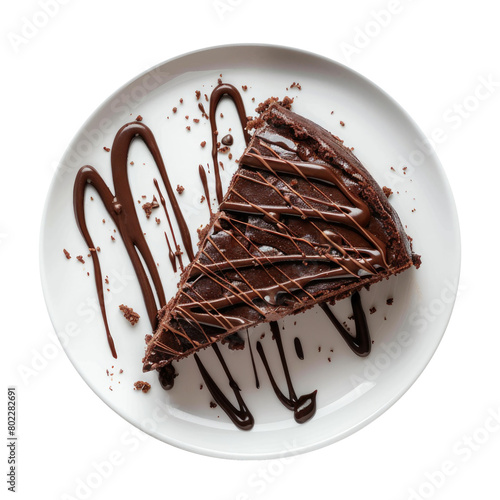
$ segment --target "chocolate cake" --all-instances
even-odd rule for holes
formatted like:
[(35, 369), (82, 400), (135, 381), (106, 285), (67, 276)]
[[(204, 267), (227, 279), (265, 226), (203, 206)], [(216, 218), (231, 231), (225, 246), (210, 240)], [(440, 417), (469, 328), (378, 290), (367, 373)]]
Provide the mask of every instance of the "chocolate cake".
[(290, 111), (289, 103), (270, 100), (260, 107), (260, 116), (248, 125), (256, 129), (241, 159), (218, 211), (201, 234), (198, 253), (182, 273), (177, 294), (158, 312), (158, 328), (148, 344), (143, 367), (144, 371), (157, 369), (246, 328), (303, 311), (321, 302), (333, 303), (365, 287), (420, 263), (419, 257), (412, 253), (411, 246), (398, 217), (381, 188), (341, 140), (311, 121)]

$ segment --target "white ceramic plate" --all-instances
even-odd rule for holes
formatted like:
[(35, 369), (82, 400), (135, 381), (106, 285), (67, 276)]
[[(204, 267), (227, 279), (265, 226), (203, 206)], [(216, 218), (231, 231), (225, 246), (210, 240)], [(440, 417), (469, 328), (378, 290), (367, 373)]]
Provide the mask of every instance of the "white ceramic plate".
[[(199, 453), (228, 458), (272, 458), (311, 450), (339, 440), (367, 424), (391, 406), (415, 381), (432, 356), (444, 332), (452, 310), (458, 282), (460, 255), (459, 229), (453, 198), (443, 171), (434, 153), (425, 147), (425, 137), (408, 115), (385, 93), (364, 77), (333, 61), (306, 52), (280, 47), (252, 45), (216, 47), (191, 53), (163, 63), (126, 84), (97, 109), (75, 137), (64, 156), (48, 193), (41, 235), (41, 269), (44, 292), (53, 324), (73, 365), (101, 399), (135, 426), (170, 444)], [(202, 140), (210, 144), (210, 129), (207, 119), (195, 125), (191, 118), (201, 118), (194, 90), (209, 94), (222, 73), (223, 80), (240, 88), (249, 115), (258, 103), (270, 96), (295, 96), (293, 109), (343, 138), (379, 183), (394, 190), (391, 199), (424, 262), (419, 270), (412, 269), (361, 293), (366, 310), (375, 307), (377, 312), (367, 315), (374, 345), (369, 358), (354, 356), (319, 308), (281, 322), (285, 349), (296, 392), (301, 395), (317, 389), (317, 413), (311, 421), (299, 426), (275, 397), (258, 355), (255, 359), (262, 387), (256, 388), (248, 349), (233, 352), (222, 346), (222, 352), (256, 421), (250, 432), (239, 431), (220, 408), (210, 408), (211, 398), (192, 357), (174, 365), (180, 374), (172, 391), (162, 391), (155, 373), (143, 374), (141, 361), (144, 351), (144, 336), (150, 333), (145, 307), (130, 261), (109, 217), (92, 188), (87, 189), (87, 219), (95, 244), (101, 247), (100, 258), (103, 274), (109, 276), (107, 312), (118, 353), (117, 361), (110, 354), (96, 297), (91, 259), (75, 223), (72, 202), (73, 181), (81, 165), (92, 164), (112, 189), (110, 154), (102, 148), (111, 146), (117, 129), (140, 114), (156, 136), (173, 185), (182, 184), (187, 190), (178, 198), (196, 242), (196, 229), (208, 221), (207, 203), (199, 204), (203, 192), (197, 165), (210, 163), (210, 147), (200, 148)], [(162, 219), (161, 225), (146, 219), (139, 203), (137, 209), (169, 297), (175, 294), (177, 279), (170, 266), (163, 233), (168, 227), (160, 207), (154, 215)], [(135, 140), (129, 153), (131, 185), (135, 199), (150, 201), (155, 191), (151, 180), (159, 174), (143, 142)], [(236, 140), (231, 152), (237, 159), (245, 147), (234, 108), (227, 99), (220, 104), (219, 133), (225, 135), (230, 127)], [(211, 348), (199, 355), (220, 386), (230, 389)], [(285, 389), (276, 348), (268, 332), (262, 342), (281, 386)], [(135, 327), (130, 326), (117, 307), (123, 303), (133, 307), (143, 317)], [(349, 323), (350, 300), (335, 305), (339, 317)], [(306, 359), (299, 361), (292, 346), (295, 335), (302, 340)], [(150, 381), (152, 388), (147, 395), (132, 389), (136, 380)], [(269, 327), (264, 324), (249, 333), (252, 346)], [(226, 186), (237, 165), (225, 159), (224, 181)], [(70, 261), (63, 257), (63, 247), (74, 256)], [(85, 257), (84, 265), (74, 259), (79, 253)], [(395, 298), (392, 307), (385, 303), (389, 297)], [(289, 87), (297, 81), (303, 89)], [(213, 175), (208, 176), (213, 194)]]

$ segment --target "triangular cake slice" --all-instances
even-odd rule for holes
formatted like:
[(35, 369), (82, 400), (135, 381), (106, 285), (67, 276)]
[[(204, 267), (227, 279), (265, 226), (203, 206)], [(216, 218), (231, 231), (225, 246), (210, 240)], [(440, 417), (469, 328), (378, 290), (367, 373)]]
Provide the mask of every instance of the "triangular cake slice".
[(411, 253), (411, 246), (398, 217), (381, 188), (342, 141), (311, 121), (294, 113), (276, 101), (261, 106), (262, 113), (252, 124), (256, 130), (242, 157), (221, 205), (202, 235), (197, 255), (182, 274), (177, 294), (159, 313), (159, 327), (148, 344), (144, 361), (144, 370), (157, 369), (240, 330), (305, 310), (320, 302), (333, 302), (365, 287), (420, 263), (419, 257)]

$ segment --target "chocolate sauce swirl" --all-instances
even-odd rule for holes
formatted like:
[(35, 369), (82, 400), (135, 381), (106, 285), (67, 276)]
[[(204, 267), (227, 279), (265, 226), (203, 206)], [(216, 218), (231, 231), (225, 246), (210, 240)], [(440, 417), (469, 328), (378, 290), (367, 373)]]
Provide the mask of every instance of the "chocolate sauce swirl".
[(297, 423), (303, 423), (312, 418), (316, 411), (316, 398), (317, 390), (299, 397), (297, 396), (292, 383), (283, 347), (280, 330), (277, 322), (273, 321), (269, 323), (279, 352), (280, 359), (286, 382), (288, 391), (288, 397), (280, 390), (273, 375), (266, 357), (262, 344), (258, 340), (257, 345), (257, 349), (265, 368), (276, 396), (283, 405), (288, 409), (294, 412), (294, 418)]
[[(135, 271), (141, 288), (150, 322), (153, 329), (157, 327), (157, 311), (166, 305), (165, 295), (157, 267), (143, 233), (137, 214), (129, 182), (127, 157), (130, 145), (135, 138), (139, 137), (145, 142), (153, 157), (165, 186), (187, 254), (192, 260), (194, 256), (189, 230), (173, 191), (160, 151), (153, 134), (147, 126), (138, 122), (132, 122), (121, 127), (115, 137), (111, 151), (111, 169), (115, 193), (113, 194), (95, 168), (88, 165), (81, 168), (77, 173), (74, 185), (74, 208), (77, 224), (88, 248), (95, 248), (86, 221), (84, 196), (88, 185), (92, 185), (100, 197), (108, 213), (117, 227)], [(117, 357), (116, 349), (109, 328), (104, 300), (102, 273), (97, 252), (91, 252), (95, 274), (96, 288), (109, 346), (113, 357)], [(155, 298), (152, 287), (142, 262), (141, 256), (151, 277), (159, 302)], [(165, 206), (163, 198), (160, 194), (163, 206)]]

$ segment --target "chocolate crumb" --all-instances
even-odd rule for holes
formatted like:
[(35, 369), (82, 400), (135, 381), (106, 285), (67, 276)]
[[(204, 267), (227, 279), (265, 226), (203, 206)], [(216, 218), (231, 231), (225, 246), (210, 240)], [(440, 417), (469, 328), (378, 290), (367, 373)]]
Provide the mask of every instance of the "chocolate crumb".
[(203, 384), (200, 384), (200, 385), (199, 389), (202, 390), (203, 388)]
[(205, 196), (202, 195), (200, 201), (200, 203), (203, 203), (205, 200)]
[(394, 300), (393, 298), (388, 298), (386, 302), (387, 305), (391, 306), (393, 304)]
[(206, 145), (206, 141), (202, 141), (200, 144), (200, 145), (203, 149)]
[(172, 110), (173, 113), (175, 114), (177, 111), (177, 107), (173, 107)]
[(119, 374), (122, 374), (123, 373), (123, 369), (120, 369), (119, 372)]
[(373, 307), (369, 309), (370, 314), (374, 314), (375, 313), (377, 309), (374, 307)]
[(389, 188), (387, 186), (383, 186), (383, 188), (382, 189), (387, 198), (391, 196), (393, 193), (393, 191)]
[(345, 125), (346, 124), (342, 121), (340, 121), (340, 124), (343, 128)]
[(147, 382), (142, 381), (138, 381), (134, 383), (134, 390), (141, 391), (144, 393), (148, 393), (151, 388), (151, 385)]
[(139, 114), (136, 118), (136, 122), (137, 121), (141, 122), (143, 119), (144, 118), (140, 115)]
[(147, 219), (149, 219), (152, 213), (152, 210), (159, 207), (159, 204), (154, 195), (153, 198), (152, 202), (148, 202), (143, 204), (142, 207), (144, 209)]
[(210, 402), (210, 408), (216, 408), (217, 406), (217, 404), (215, 402), (211, 401)]
[(111, 240), (114, 241), (115, 241), (115, 239), (113, 235), (111, 235)]
[(328, 362), (332, 363), (331, 362), (331, 357), (328, 357)]
[(196, 118), (194, 119), (193, 120), (194, 123), (199, 123), (200, 121), (201, 120)]
[(176, 190), (179, 193), (177, 194), (182, 194), (184, 192), (185, 188), (181, 185), (178, 184)]
[(122, 303), (119, 307), (119, 308), (122, 312), (125, 318), (129, 321), (132, 326), (136, 324), (139, 320), (140, 319), (140, 315), (138, 313), (134, 312), (132, 308), (127, 306), (123, 304)]
[(180, 98), (179, 101), (182, 105), (183, 102), (183, 98)]
[(190, 131), (191, 129), (191, 127), (190, 126), (186, 126), (186, 130)]
[(248, 90), (248, 86), (247, 85), (243, 85), (242, 88), (243, 91), (247, 91)]
[(159, 225), (161, 221), (158, 217), (155, 217), (155, 222)]
[(83, 264), (85, 263), (85, 262), (82, 255), (78, 255), (76, 258), (77, 260)]
[(71, 256), (69, 252), (65, 249), (63, 249), (64, 254), (66, 258), (67, 259), (71, 259)]
[(302, 89), (301, 85), (297, 82), (293, 82), (290, 86), (290, 88), (298, 88), (296, 89), (300, 90)]
[(110, 152), (110, 148), (108, 147), (103, 147), (103, 150), (107, 152)]

